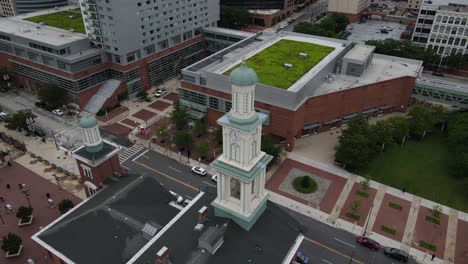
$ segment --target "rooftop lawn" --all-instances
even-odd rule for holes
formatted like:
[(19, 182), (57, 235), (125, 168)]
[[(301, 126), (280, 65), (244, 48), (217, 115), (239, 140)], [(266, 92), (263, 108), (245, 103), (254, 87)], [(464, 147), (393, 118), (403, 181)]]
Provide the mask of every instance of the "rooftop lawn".
[(25, 18), (24, 20), (30, 21), (38, 23), (43, 21), (46, 25), (67, 30), (73, 29), (77, 32), (82, 33), (86, 33), (81, 13), (79, 9), (72, 10), (64, 11), (31, 17)]
[(427, 137), (422, 141), (407, 141), (403, 147), (395, 146), (388, 149), (371, 162), (369, 167), (362, 175), (369, 177), (373, 180), (386, 184), (401, 190), (405, 187), (407, 192), (411, 193), (456, 209), (468, 212), (468, 203), (463, 184), (458, 180), (449, 174), (450, 159), (451, 157), (443, 137), (432, 135), (434, 136)]
[[(260, 52), (245, 61), (247, 65), (255, 71), (259, 78), (259, 82), (263, 84), (283, 89), (287, 89), (299, 79), (319, 62), (335, 48), (310, 43), (283, 39)], [(306, 53), (308, 56), (305, 60), (299, 56), (299, 53)], [(229, 75), (228, 74), (239, 66), (237, 65), (223, 74)], [(288, 69), (284, 67), (285, 62), (294, 66)]]

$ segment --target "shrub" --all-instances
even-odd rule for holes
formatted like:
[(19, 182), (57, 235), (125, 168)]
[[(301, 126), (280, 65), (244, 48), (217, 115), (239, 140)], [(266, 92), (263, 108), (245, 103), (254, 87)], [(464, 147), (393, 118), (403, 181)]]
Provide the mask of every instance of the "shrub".
[(351, 208), (354, 213), (356, 213), (358, 210), (361, 204), (361, 201), (359, 200), (354, 200), (352, 203)]
[(426, 220), (435, 224), (440, 225), (440, 220), (437, 218), (433, 217), (429, 215), (428, 214), (425, 218), (425, 220)]
[(396, 230), (392, 228), (382, 225), (381, 228), (381, 230), (392, 235), (395, 235), (396, 234)]
[(299, 192), (302, 193), (312, 193), (316, 191), (317, 189), (317, 182), (308, 176), (299, 176), (294, 179), (292, 184), (294, 189)]
[(440, 218), (440, 216), (442, 209), (439, 205), (434, 205), (431, 214), (432, 212), (432, 215), (436, 218)]
[(389, 202), (388, 206), (390, 207), (398, 210), (402, 210), (403, 207), (400, 205), (396, 203), (390, 202)]
[(76, 205), (72, 202), (72, 201), (68, 199), (64, 199), (58, 204), (58, 208), (61, 214), (65, 214), (67, 212)]
[(8, 233), (8, 235), (4, 236), (2, 240), (3, 240), (2, 247), (1, 247), (4, 252), (6, 253), (10, 252), (10, 254), (13, 253), (17, 253), (19, 250), (22, 243), (22, 239), (17, 235), (13, 233)]
[(367, 178), (363, 180), (362, 179), (361, 183), (363, 190), (367, 190), (369, 188), (370, 184), (370, 179), (367, 179)]
[(349, 212), (345, 214), (347, 215), (346, 216), (357, 221), (360, 219), (360, 216), (350, 212)]
[(369, 193), (366, 192), (361, 190), (357, 190), (356, 193), (356, 194), (365, 198), (368, 198), (369, 197)]
[(419, 243), (420, 246), (427, 249), (435, 252), (436, 250), (436, 246), (427, 242), (426, 242), (422, 240)]
[(16, 215), (17, 218), (21, 219), (21, 221), (25, 222), (29, 221), (30, 216), (32, 215), (33, 209), (32, 207), (28, 207), (23, 206), (19, 207), (17, 212)]

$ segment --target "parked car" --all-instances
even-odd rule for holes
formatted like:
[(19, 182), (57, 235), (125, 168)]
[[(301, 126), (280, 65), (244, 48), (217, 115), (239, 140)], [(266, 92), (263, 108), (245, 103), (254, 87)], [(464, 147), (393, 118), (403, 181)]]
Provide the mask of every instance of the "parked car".
[(214, 175), (211, 177), (211, 181), (215, 183), (219, 182), (218, 181), (218, 175)]
[(398, 260), (402, 262), (407, 262), (409, 257), (409, 254), (399, 249), (386, 247), (385, 249), (384, 247), (384, 253), (385, 255)]
[(308, 257), (302, 253), (303, 252), (298, 251), (296, 257), (296, 262), (300, 263), (301, 264), (309, 264), (310, 262), (310, 261), (309, 257)]
[(156, 90), (154, 94), (157, 98), (158, 96), (158, 98), (163, 96), (167, 94), (167, 89), (163, 88), (160, 88)]
[(386, 34), (390, 33), (385, 29), (382, 29), (381, 28), (380, 33)]
[(377, 251), (378, 250), (381, 248), (381, 245), (377, 242), (376, 241), (366, 237), (360, 236), (358, 238), (357, 236), (356, 242), (361, 245)]
[(8, 117), (8, 113), (6, 112), (0, 112), (0, 119), (4, 120)]
[(284, 23), (280, 25), (279, 28), (282, 29), (286, 28), (288, 25), (289, 24)]
[(46, 136), (45, 132), (39, 129), (34, 129), (33, 133), (35, 136), (44, 137)]
[(39, 107), (47, 110), (50, 111), (54, 110), (54, 107), (51, 106), (44, 102), (38, 101), (40, 102), (36, 102), (35, 105), (37, 107)]
[(191, 171), (198, 175), (203, 176), (205, 176), (207, 173), (208, 172), (204, 169), (200, 167), (196, 166), (195, 166), (193, 167), (192, 167)]
[(175, 192), (171, 191), (169, 191), (174, 197), (176, 199), (176, 203), (178, 204), (182, 204), (184, 201), (183, 197)]
[(432, 71), (432, 75), (440, 77), (444, 77), (445, 75), (441, 72), (437, 71), (434, 71), (433, 73)]
[(52, 114), (53, 113), (56, 115), (60, 116), (64, 115), (64, 112), (60, 109), (54, 109), (56, 110), (52, 110)]

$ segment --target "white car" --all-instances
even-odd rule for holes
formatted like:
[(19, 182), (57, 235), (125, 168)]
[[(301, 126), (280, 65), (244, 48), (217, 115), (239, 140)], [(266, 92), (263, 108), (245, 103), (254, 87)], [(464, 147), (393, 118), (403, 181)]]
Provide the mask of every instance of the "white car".
[(279, 28), (282, 29), (286, 28), (288, 25), (289, 24), (284, 24), (286, 23), (282, 24), (281, 24)]
[(8, 113), (4, 112), (0, 112), (0, 119), (4, 119), (8, 117)]
[(211, 177), (211, 181), (215, 183), (219, 182), (218, 181), (218, 175), (214, 175)]
[(64, 115), (64, 112), (60, 109), (56, 109), (51, 112), (54, 113), (56, 115), (60, 116)]
[(176, 203), (179, 204), (183, 203), (184, 201), (183, 197), (175, 192), (171, 191), (169, 191), (176, 199)]
[(188, 205), (192, 200), (187, 198), (188, 199), (186, 199), (183, 201), (183, 205), (184, 207)]
[(204, 169), (200, 167), (196, 166), (192, 167), (191, 171), (201, 176), (205, 176), (207, 173), (208, 172)]
[(167, 90), (164, 88), (159, 88), (161, 89), (157, 89), (154, 94), (157, 98), (158, 96), (158, 98), (163, 96), (167, 94)]

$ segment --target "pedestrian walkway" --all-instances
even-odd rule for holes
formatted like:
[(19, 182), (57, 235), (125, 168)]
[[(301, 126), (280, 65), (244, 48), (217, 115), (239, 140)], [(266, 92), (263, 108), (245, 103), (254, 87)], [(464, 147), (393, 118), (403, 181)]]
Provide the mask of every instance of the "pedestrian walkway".
[(132, 147), (125, 149), (118, 154), (119, 158), (120, 164), (122, 164), (126, 161), (131, 157), (145, 148), (143, 145), (136, 143), (138, 144), (134, 144)]

